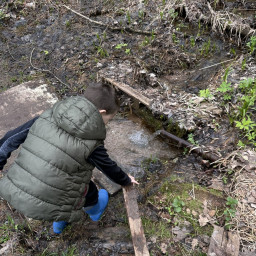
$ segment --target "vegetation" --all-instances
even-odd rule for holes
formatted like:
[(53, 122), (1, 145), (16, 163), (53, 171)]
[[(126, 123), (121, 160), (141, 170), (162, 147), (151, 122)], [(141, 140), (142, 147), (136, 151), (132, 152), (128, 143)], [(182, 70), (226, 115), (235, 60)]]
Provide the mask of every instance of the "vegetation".
[(238, 201), (237, 200), (230, 197), (227, 197), (226, 206), (226, 210), (225, 208), (223, 215), (224, 213), (225, 219), (225, 226), (228, 230), (231, 226), (230, 221), (234, 218), (236, 213), (236, 209), (235, 209), (238, 203)]

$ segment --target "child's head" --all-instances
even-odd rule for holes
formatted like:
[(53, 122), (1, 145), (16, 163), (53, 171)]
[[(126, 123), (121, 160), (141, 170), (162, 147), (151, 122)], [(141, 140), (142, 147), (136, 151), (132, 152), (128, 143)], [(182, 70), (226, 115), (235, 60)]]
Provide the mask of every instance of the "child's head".
[(110, 85), (100, 84), (96, 84), (98, 85), (91, 85), (86, 88), (84, 95), (86, 99), (87, 99), (95, 105), (98, 109), (102, 116), (105, 123), (106, 123), (115, 116), (119, 109), (119, 102), (115, 92), (115, 89)]

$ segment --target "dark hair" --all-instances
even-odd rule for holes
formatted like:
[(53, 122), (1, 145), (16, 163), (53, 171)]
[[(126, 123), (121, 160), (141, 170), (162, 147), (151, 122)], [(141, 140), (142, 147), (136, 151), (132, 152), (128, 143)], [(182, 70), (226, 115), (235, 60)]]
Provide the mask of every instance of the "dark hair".
[(94, 85), (91, 85), (87, 87), (84, 94), (85, 98), (89, 100), (91, 102), (100, 110), (106, 110), (106, 114), (112, 114), (116, 113), (119, 109), (119, 101), (116, 95), (115, 89), (110, 85), (106, 84), (98, 84)]

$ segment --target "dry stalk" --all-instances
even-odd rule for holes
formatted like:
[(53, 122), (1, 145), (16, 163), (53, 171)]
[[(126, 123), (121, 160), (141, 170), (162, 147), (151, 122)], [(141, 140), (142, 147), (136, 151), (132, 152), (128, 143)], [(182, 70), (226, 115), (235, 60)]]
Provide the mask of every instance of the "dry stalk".
[(30, 63), (32, 67), (36, 70), (40, 71), (41, 72), (45, 72), (50, 74), (54, 77), (62, 84), (68, 87), (69, 89), (70, 87), (70, 86), (64, 82), (59, 78), (51, 71), (46, 69), (42, 69), (34, 66), (32, 62), (33, 53), (35, 49), (36, 48), (33, 48), (30, 55)]
[(65, 5), (62, 6), (64, 7), (72, 12), (85, 19), (92, 23), (96, 24), (100, 26), (102, 26), (113, 31), (123, 31), (131, 33), (146, 35), (151, 35), (152, 33), (147, 31), (137, 30), (135, 30), (129, 27), (113, 27), (108, 24), (105, 24), (101, 22), (93, 20), (86, 16), (80, 13)]

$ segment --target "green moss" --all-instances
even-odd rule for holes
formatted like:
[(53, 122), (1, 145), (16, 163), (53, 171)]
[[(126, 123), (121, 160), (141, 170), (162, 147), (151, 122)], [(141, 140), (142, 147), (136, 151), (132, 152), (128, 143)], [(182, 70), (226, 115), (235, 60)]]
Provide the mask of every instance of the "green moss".
[[(194, 230), (191, 232), (191, 236), (195, 235), (206, 234), (210, 236), (214, 230), (210, 224), (201, 227), (198, 221), (198, 217), (203, 211), (203, 205), (204, 201), (211, 202), (211, 208), (217, 209), (219, 210), (225, 207), (225, 200), (221, 192), (213, 189), (209, 189), (196, 184), (188, 183), (181, 183), (179, 177), (171, 176), (163, 183), (159, 189), (159, 193), (148, 198), (153, 204), (158, 206), (166, 210), (170, 215), (170, 221), (171, 219), (175, 220), (175, 225), (182, 226), (183, 220), (189, 221)], [(180, 212), (175, 212), (175, 208), (173, 203), (177, 198), (185, 203), (185, 205)], [(191, 196), (192, 191), (195, 198), (194, 200)], [(195, 217), (191, 212), (195, 212), (197, 214)], [(186, 210), (189, 209), (189, 211)]]
[(157, 221), (153, 221), (147, 217), (142, 217), (142, 222), (144, 229), (145, 234), (147, 237), (151, 237), (154, 236), (158, 239), (167, 239), (172, 237), (172, 235), (169, 223), (164, 222), (166, 221), (161, 220), (156, 222)]
[(156, 119), (148, 109), (144, 108), (138, 108), (140, 109), (136, 109), (135, 112), (138, 116), (142, 118), (146, 124), (147, 125), (155, 131), (162, 129), (163, 127), (162, 121)]
[(155, 131), (162, 129), (164, 129), (168, 132), (172, 133), (179, 137), (183, 137), (185, 136), (187, 132), (185, 129), (181, 129), (178, 124), (172, 120), (171, 119), (167, 120), (167, 117), (163, 115), (164, 114), (154, 116), (151, 111), (146, 108), (141, 108), (143, 107), (134, 110), (134, 111), (139, 117), (143, 119), (147, 126), (148, 126)]

